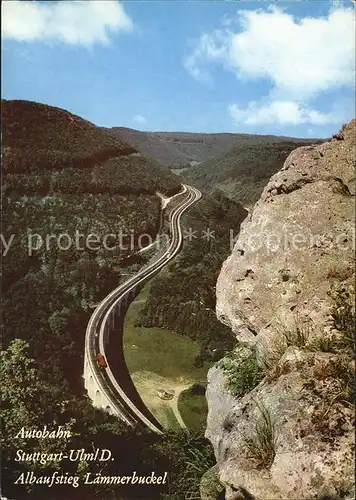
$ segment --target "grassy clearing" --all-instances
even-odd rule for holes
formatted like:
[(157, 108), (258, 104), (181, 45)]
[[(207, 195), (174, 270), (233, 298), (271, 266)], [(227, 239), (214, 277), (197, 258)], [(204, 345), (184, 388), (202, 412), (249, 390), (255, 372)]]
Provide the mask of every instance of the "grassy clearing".
[(228, 390), (234, 397), (241, 397), (259, 384), (263, 378), (263, 373), (258, 365), (255, 351), (247, 349), (248, 350), (232, 351), (220, 361), (219, 360), (218, 367), (222, 369), (226, 377)]
[[(187, 384), (178, 382), (175, 380), (160, 376), (152, 372), (146, 371), (138, 371), (132, 374), (132, 378), (135, 385), (144, 402), (157, 419), (165, 428), (175, 430), (185, 426), (185, 424), (178, 409), (178, 399), (180, 392), (187, 388)], [(173, 399), (167, 400), (161, 399), (157, 394), (158, 389), (175, 392)]]
[(178, 421), (172, 408), (167, 408), (165, 413), (166, 417), (166, 423), (165, 427), (172, 430), (178, 430), (182, 427), (181, 426)]
[(199, 344), (178, 334), (167, 329), (155, 328), (136, 327), (134, 323), (144, 303), (141, 293), (130, 307), (125, 318), (124, 335), (124, 345), (126, 362), (130, 372), (141, 371), (151, 371), (157, 374), (165, 377), (191, 380), (192, 382), (205, 380), (207, 367), (198, 368), (194, 368), (193, 364), (195, 359), (199, 354)]
[[(167, 428), (176, 428), (181, 419), (178, 408), (178, 397), (181, 391), (185, 390), (194, 383), (205, 381), (210, 364), (206, 363), (200, 368), (194, 367), (194, 362), (200, 351), (199, 343), (167, 329), (139, 327), (134, 325), (149, 293), (149, 285), (146, 285), (128, 310), (125, 318), (124, 331), (124, 352), (127, 365), (137, 389), (145, 403), (160, 422)], [(174, 391), (174, 398), (170, 400), (161, 400), (157, 394), (158, 389), (170, 390)], [(190, 408), (183, 412), (188, 419), (187, 426), (192, 421)], [(193, 426), (197, 428), (198, 423)]]
[(198, 430), (206, 427), (206, 420), (208, 409), (206, 400), (205, 395), (195, 395), (188, 389), (181, 392), (178, 399), (178, 408), (183, 419), (187, 427), (191, 429)]

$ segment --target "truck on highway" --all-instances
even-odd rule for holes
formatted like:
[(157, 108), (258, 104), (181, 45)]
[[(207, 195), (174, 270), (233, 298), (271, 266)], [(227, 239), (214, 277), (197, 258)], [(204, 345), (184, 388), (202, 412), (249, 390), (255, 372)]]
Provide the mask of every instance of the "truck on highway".
[(102, 368), (106, 368), (107, 366), (107, 364), (104, 357), (101, 353), (98, 353), (96, 357), (96, 361), (97, 361), (99, 367)]

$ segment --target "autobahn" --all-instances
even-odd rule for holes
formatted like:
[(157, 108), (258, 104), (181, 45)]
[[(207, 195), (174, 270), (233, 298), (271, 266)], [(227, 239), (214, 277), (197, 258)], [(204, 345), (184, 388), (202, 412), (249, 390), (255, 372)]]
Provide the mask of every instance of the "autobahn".
[[(144, 405), (136, 390), (130, 377), (125, 363), (120, 367), (120, 371), (126, 380), (130, 378), (130, 396), (127, 392), (127, 384), (120, 383), (120, 377), (115, 377), (108, 361), (106, 338), (110, 318), (114, 313), (121, 301), (126, 301), (137, 288), (153, 276), (179, 253), (183, 242), (183, 235), (180, 220), (184, 212), (193, 204), (200, 199), (202, 195), (198, 189), (185, 185), (182, 194), (186, 194), (184, 200), (172, 210), (169, 221), (170, 225), (171, 237), (168, 247), (162, 254), (158, 253), (149, 263), (134, 276), (116, 288), (97, 306), (90, 319), (87, 327), (85, 339), (85, 361), (89, 366), (89, 370), (100, 392), (110, 404), (110, 408), (116, 415), (130, 426), (134, 426), (140, 423), (158, 433), (162, 433), (163, 429), (161, 425)], [(104, 354), (107, 364), (107, 368), (100, 368), (95, 360), (98, 353)], [(136, 392), (134, 400), (140, 401), (140, 405), (135, 404), (132, 400), (132, 391)], [(123, 351), (123, 338), (120, 339), (122, 353)]]

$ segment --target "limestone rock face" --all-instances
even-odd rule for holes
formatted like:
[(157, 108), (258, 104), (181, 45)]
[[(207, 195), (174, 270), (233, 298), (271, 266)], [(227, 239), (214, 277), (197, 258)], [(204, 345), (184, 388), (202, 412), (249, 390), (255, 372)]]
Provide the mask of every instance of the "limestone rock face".
[(201, 500), (224, 500), (225, 496), (224, 492), (225, 489), (220, 482), (218, 478), (218, 468), (216, 464), (204, 474), (201, 480), (200, 491), (200, 496)]
[[(266, 376), (258, 386), (240, 398), (234, 398), (226, 389), (223, 372), (215, 367), (209, 373), (207, 395), (209, 410), (206, 434), (214, 446), (220, 479), (226, 487), (227, 500), (252, 497), (260, 500), (321, 498), (325, 495), (337, 498), (353, 498), (353, 411), (350, 405), (340, 402), (339, 394), (345, 389), (345, 374), (350, 368), (350, 359), (338, 351), (311, 348), (318, 339), (329, 340), (338, 336), (331, 313), (332, 307), (331, 291), (335, 288), (349, 289), (354, 280), (355, 202), (354, 192), (355, 172), (355, 143), (356, 121), (352, 120), (329, 143), (299, 148), (288, 157), (282, 170), (272, 177), (250, 215), (244, 222), (231, 255), (224, 263), (217, 284), (217, 317), (231, 328), (238, 341), (256, 349), (259, 362), (264, 368)], [(274, 444), (272, 456), (259, 460), (253, 447), (261, 428), (266, 432), (266, 412), (273, 421)]]
[(208, 383), (206, 395), (207, 400), (210, 402), (207, 420), (207, 431), (206, 436), (211, 442), (214, 448), (215, 455), (219, 454), (219, 447), (221, 442), (224, 429), (224, 424), (227, 417), (233, 409), (236, 403), (235, 398), (229, 394), (225, 387), (225, 381), (223, 371), (216, 367), (212, 367), (208, 373)]
[(339, 280), (350, 279), (354, 271), (353, 258), (355, 234), (354, 221), (355, 199), (351, 192), (355, 176), (355, 120), (343, 130), (343, 140), (336, 140), (313, 147), (298, 148), (288, 157), (282, 170), (273, 176), (263, 192), (253, 211), (243, 223), (238, 239), (231, 255), (224, 263), (217, 284), (217, 317), (231, 327), (238, 340), (255, 343), (260, 332), (276, 322), (290, 322), (293, 318), (292, 311), (299, 315), (304, 314), (313, 319), (317, 327), (323, 327), (327, 314), (325, 305), (326, 293), (333, 278)]

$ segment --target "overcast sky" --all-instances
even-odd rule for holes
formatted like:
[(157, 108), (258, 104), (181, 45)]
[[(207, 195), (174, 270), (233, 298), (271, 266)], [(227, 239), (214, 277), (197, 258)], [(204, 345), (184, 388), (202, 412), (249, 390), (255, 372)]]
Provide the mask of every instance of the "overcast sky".
[(197, 0), (193, 2), (163, 1), (93, 1), (30, 2), (10, 0), (2, 2), (3, 99), (28, 99), (61, 107), (102, 126), (124, 126), (146, 130), (267, 133), (312, 137), (325, 137), (339, 129), (342, 123), (352, 118), (355, 112), (354, 96), (355, 72), (354, 4), (351, 0), (343, 2), (312, 1), (296, 2), (234, 2)]

